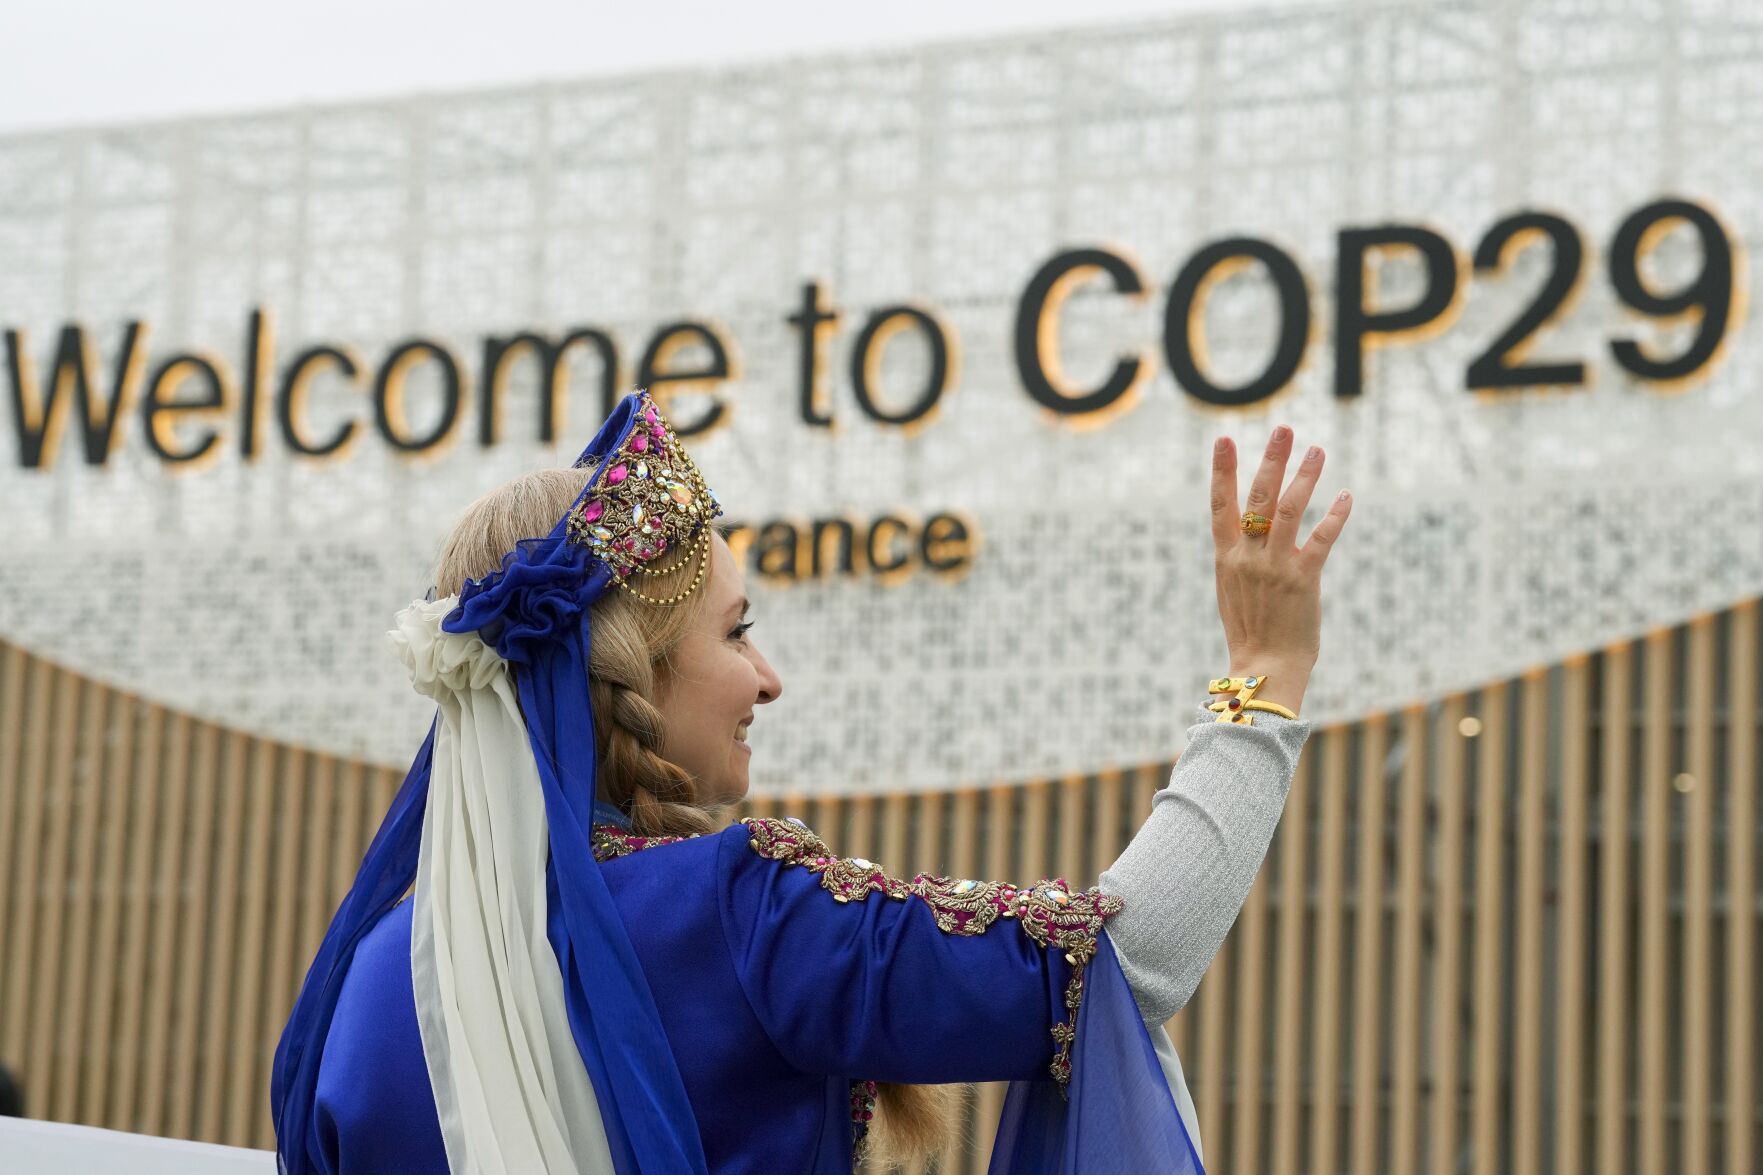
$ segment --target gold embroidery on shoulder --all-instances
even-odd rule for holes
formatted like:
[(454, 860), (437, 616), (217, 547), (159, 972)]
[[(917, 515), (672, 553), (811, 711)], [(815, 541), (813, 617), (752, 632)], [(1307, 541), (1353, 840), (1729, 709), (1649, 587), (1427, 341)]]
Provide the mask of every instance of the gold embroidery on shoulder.
[(680, 842), (690, 838), (682, 836), (667, 836), (645, 837), (633, 834), (612, 824), (594, 824), (591, 831), (591, 846), (596, 861), (601, 862), (621, 858), (642, 849)]
[(1055, 1050), (1050, 1072), (1063, 1091), (1070, 1078), (1070, 1053), (1083, 994), (1083, 969), (1096, 955), (1098, 936), (1107, 918), (1124, 908), (1120, 899), (1091, 890), (1074, 892), (1059, 878), (1022, 886), (920, 874), (909, 882), (889, 876), (879, 865), (862, 858), (845, 858), (834, 855), (824, 842), (799, 821), (747, 817), (751, 848), (762, 857), (809, 870), (837, 902), (863, 901), (870, 893), (881, 893), (894, 901), (917, 897), (931, 908), (937, 926), (946, 934), (979, 935), (1000, 919), (1014, 919), (1027, 937), (1041, 947), (1059, 949), (1073, 969), (1063, 997), (1069, 1019), (1051, 1026)]

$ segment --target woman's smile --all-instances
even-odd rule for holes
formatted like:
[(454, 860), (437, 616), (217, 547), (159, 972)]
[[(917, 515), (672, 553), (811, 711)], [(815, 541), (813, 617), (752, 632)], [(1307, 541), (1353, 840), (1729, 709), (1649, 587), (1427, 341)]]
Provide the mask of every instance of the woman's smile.
[[(678, 645), (669, 653), (667, 677), (658, 692), (657, 707), (663, 718), (662, 756), (694, 776), (701, 799), (721, 804), (737, 802), (749, 791), (748, 769), (754, 752), (747, 741), (757, 708), (779, 697), (782, 683), (750, 634), (749, 604), (741, 571), (721, 535), (713, 531), (708, 554), (711, 564), (703, 601)], [(726, 737), (740, 749), (719, 750), (712, 732), (718, 728), (731, 732)], [(734, 726), (723, 725), (733, 716)]]

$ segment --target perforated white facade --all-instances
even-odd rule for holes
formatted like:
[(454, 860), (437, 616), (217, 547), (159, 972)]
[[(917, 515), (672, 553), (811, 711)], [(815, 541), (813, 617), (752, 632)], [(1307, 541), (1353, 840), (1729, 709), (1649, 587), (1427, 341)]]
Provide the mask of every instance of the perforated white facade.
[[(686, 319), (717, 325), (738, 374), (673, 402), (681, 420), (722, 402), (728, 424), (689, 444), (732, 515), (748, 520), (960, 511), (981, 536), (968, 575), (774, 584), (750, 572), (760, 639), (786, 685), (753, 728), (757, 787), (874, 789), (1065, 773), (1168, 757), (1225, 652), (1213, 605), (1204, 485), (1212, 437), (1228, 431), (1252, 448), (1281, 420), (1331, 452), (1325, 489), (1354, 488), (1355, 519), (1329, 570), (1324, 655), (1307, 708), (1324, 721), (1440, 696), (1757, 593), (1763, 586), (1763, 404), (1743, 256), (1763, 214), (1763, 18), (1739, 4), (1552, 1), (1260, 12), (854, 56), (222, 119), (0, 139), (0, 314), (46, 393), (61, 327), (81, 323), (94, 345), (95, 393), (109, 393), (127, 322), (145, 321), (145, 378), (179, 351), (209, 349), (242, 388), (251, 309), (273, 319), (269, 389), (305, 347), (353, 348), (362, 381), (315, 375), (303, 405), (309, 436), (357, 422), (353, 447), (330, 462), (291, 454), (264, 406), (257, 458), (242, 458), (240, 412), (170, 430), (180, 445), (215, 429), (219, 459), (179, 473), (151, 451), (137, 406), (105, 466), (88, 465), (73, 415), (48, 470), (24, 468), (16, 380), (0, 372), (0, 636), (174, 706), (305, 745), (390, 763), (408, 759), (427, 719), (381, 637), (395, 609), (424, 590), (440, 536), (468, 500), (517, 471), (570, 459), (598, 420), (599, 365), (583, 351), (568, 366), (567, 409), (556, 445), (536, 442), (537, 366), (512, 363), (499, 443), (482, 448), (476, 434), (485, 337), (594, 326), (616, 341), (624, 387), (658, 326)], [(1311, 322), (1300, 370), (1283, 393), (1245, 408), (1212, 408), (1177, 386), (1163, 355), (1165, 297), (1182, 266), (1208, 243), (1243, 235), (1278, 244), (1302, 272)], [(1608, 267), (1626, 218), (1668, 196), (1715, 212), (1735, 259), (1733, 310), (1714, 358), (1678, 384), (1637, 378), (1612, 356), (1612, 339), (1667, 357), (1694, 345), (1696, 310), (1665, 327), (1622, 305)], [(1335, 290), (1342, 229), (1425, 225), (1457, 250), (1462, 293), (1426, 330), (1368, 349), (1361, 395), (1336, 396)], [(1052, 321), (1067, 387), (1098, 386), (1118, 359), (1139, 353), (1149, 377), (1129, 406), (1076, 429), (1031, 400), (1014, 349), (1019, 300), (1043, 262), (1080, 247), (1106, 247), (1135, 264), (1149, 289), (1135, 302), (1093, 273)], [(1529, 209), (1560, 215), (1586, 248), (1576, 295), (1535, 337), (1529, 361), (1583, 360), (1586, 385), (1469, 393), (1466, 369), (1535, 299), (1550, 270), (1548, 249), (1515, 247), (1504, 267), (1472, 272), (1475, 246), (1500, 219)], [(872, 311), (911, 302), (935, 312), (959, 355), (938, 411), (913, 430), (872, 421), (854, 403), (849, 352)], [(373, 432), (373, 371), (397, 343), (418, 336), (452, 348), (464, 377), (457, 439), (425, 459), (398, 455)], [(1281, 325), (1266, 273), (1254, 267), (1212, 285), (1202, 326), (1208, 372), (1238, 384), (1266, 366)], [(842, 314), (823, 353), (832, 430), (806, 425), (798, 408), (802, 334), (788, 322), (810, 280)], [(1647, 289), (1667, 294), (1704, 272), (1708, 253), (1681, 219), (1639, 263)], [(1426, 285), (1414, 251), (1374, 255), (1368, 310), (1414, 303)], [(883, 400), (909, 402), (929, 368), (922, 334), (906, 330), (882, 351)], [(432, 361), (411, 370), (409, 432), (437, 421), (440, 385)]]

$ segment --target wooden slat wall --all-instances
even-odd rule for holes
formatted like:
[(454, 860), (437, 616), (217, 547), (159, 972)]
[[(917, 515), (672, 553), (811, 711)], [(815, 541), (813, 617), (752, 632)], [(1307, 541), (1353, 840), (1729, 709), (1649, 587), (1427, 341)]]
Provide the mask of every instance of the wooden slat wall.
[[(1465, 875), (1467, 828), (1467, 769), (1462, 730), (1470, 716), (1466, 697), (1447, 698), (1436, 730), (1440, 746), (1454, 749), (1437, 753), (1437, 802), (1440, 809), (1436, 842), (1438, 867), (1433, 880), (1432, 927), (1435, 945), (1432, 962), (1433, 995), (1430, 1035), (1434, 1055), (1428, 1071), (1432, 1082), (1432, 1102), (1428, 1116), (1432, 1136), (1427, 1140), (1427, 1169), (1435, 1175), (1452, 1175), (1458, 1168), (1464, 1027), (1462, 1009), (1465, 910)], [(1402, 1054), (1419, 1049), (1418, 1038), (1400, 1048)], [(1409, 790), (1404, 802), (1415, 803), (1415, 793)], [(1398, 1163), (1409, 1156), (1397, 1154)]]
[[(1381, 976), (1387, 949), (1383, 828), (1386, 823), (1385, 763), (1388, 755), (1389, 721), (1381, 717), (1367, 724), (1351, 786), (1355, 794), (1352, 885), (1356, 896), (1350, 915), (1353, 932), (1350, 990), (1352, 1003), (1349, 1015), (1351, 1072), (1344, 1101), (1351, 1115), (1346, 1129), (1347, 1157), (1339, 1170), (1367, 1175), (1382, 1171), (1382, 1044), (1384, 1037)], [(1395, 1008), (1396, 1024), (1418, 1024), (1419, 1005), (1416, 998)], [(1375, 830), (1369, 836), (1359, 829)]]
[(1757, 1035), (1763, 1018), (1758, 992), (1763, 983), (1754, 954), (1758, 938), (1757, 923), (1763, 911), (1757, 888), (1758, 838), (1750, 834), (1759, 824), (1757, 741), (1759, 689), (1759, 609), (1754, 601), (1729, 615), (1730, 636), (1725, 642), (1728, 660), (1724, 685), (1726, 749), (1724, 783), (1727, 874), (1720, 892), (1726, 902), (1725, 931), (1726, 956), (1723, 1031), (1725, 1066), (1719, 1103), (1724, 1110), (1724, 1167), (1727, 1172), (1754, 1170), (1763, 1158), (1763, 1147), (1758, 1141), (1759, 1068), (1763, 1068), (1763, 1047)]
[[(1306, 750), (1268, 860), (1235, 927), (1190, 1005), (1170, 1023), (1200, 1109), (1209, 1169), (1216, 1173), (1544, 1171), (1747, 1173), (1763, 1158), (1763, 975), (1759, 975), (1759, 693), (1763, 639), (1754, 602), (1469, 693), (1316, 732)], [(305, 966), (402, 773), (282, 746), (177, 714), (0, 644), (0, 1058), (22, 1076), (31, 1114), (110, 1127), (267, 1148), (268, 1061)], [(875, 858), (894, 870), (1093, 882), (1145, 815), (1169, 763), (927, 794), (756, 797), (752, 812), (800, 816), (847, 853)], [(987, 1085), (970, 1095), (962, 1146), (911, 1175), (983, 1171), (1003, 1090)]]

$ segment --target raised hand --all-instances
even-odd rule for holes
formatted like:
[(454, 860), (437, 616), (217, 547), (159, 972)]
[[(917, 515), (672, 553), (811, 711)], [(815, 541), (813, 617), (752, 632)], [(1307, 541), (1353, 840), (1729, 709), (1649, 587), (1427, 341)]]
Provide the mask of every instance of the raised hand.
[[(1283, 425), (1274, 430), (1253, 480), (1245, 508), (1238, 507), (1236, 450), (1230, 438), (1220, 438), (1214, 449), (1210, 506), (1215, 551), (1218, 606), (1230, 653), (1230, 676), (1260, 675), (1267, 679), (1255, 696), (1297, 710), (1319, 651), (1321, 618), (1321, 578), (1324, 565), (1352, 509), (1350, 493), (1341, 491), (1301, 548), (1298, 530), (1325, 461), (1321, 448), (1310, 447), (1287, 486), (1284, 481), (1294, 442), (1291, 430)], [(1244, 513), (1269, 519), (1265, 535), (1245, 534)]]

